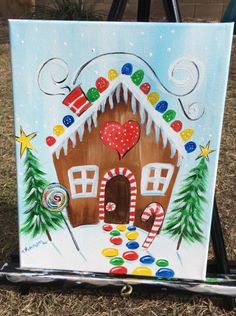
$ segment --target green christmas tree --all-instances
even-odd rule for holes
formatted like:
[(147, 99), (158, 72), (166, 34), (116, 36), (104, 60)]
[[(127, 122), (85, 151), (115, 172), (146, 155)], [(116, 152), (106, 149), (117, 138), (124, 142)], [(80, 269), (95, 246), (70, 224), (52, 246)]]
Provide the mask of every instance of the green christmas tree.
[(16, 137), (16, 141), (21, 144), (20, 153), (21, 158), (25, 152), (26, 154), (24, 162), (25, 171), (24, 178), (24, 182), (26, 187), (25, 194), (25, 205), (27, 209), (24, 213), (26, 214), (26, 218), (21, 228), (21, 232), (27, 234), (31, 235), (33, 237), (46, 233), (46, 234), (50, 242), (52, 239), (50, 233), (51, 230), (55, 230), (62, 226), (64, 221), (61, 212), (51, 212), (46, 209), (42, 204), (42, 193), (49, 183), (45, 178), (45, 173), (41, 171), (39, 162), (38, 158), (32, 153), (33, 147), (30, 141), (36, 136), (36, 133), (26, 135), (22, 128), (20, 130), (20, 137)]
[(39, 162), (36, 156), (32, 152), (28, 147), (26, 150), (26, 155), (24, 163), (25, 169), (24, 181), (26, 186), (25, 195), (25, 204), (27, 208), (25, 212), (26, 218), (24, 223), (21, 228), (21, 232), (32, 235), (32, 237), (46, 233), (49, 240), (52, 241), (50, 230), (55, 230), (60, 227), (61, 227), (64, 221), (60, 212), (51, 212), (46, 209), (42, 204), (42, 194), (44, 190), (49, 184), (47, 180), (45, 180), (45, 173), (40, 170)]
[(177, 244), (177, 250), (179, 250), (182, 240), (192, 243), (198, 242), (202, 242), (204, 238), (203, 229), (202, 231), (201, 225), (204, 221), (203, 215), (204, 211), (204, 204), (208, 202), (205, 197), (207, 185), (208, 171), (207, 161), (209, 161), (209, 154), (214, 151), (210, 148), (210, 141), (205, 147), (201, 146), (200, 145), (201, 153), (196, 159), (200, 159), (197, 166), (189, 171), (189, 176), (184, 180), (184, 184), (173, 203), (173, 207), (171, 210), (164, 228), (164, 232), (174, 238), (178, 239)]

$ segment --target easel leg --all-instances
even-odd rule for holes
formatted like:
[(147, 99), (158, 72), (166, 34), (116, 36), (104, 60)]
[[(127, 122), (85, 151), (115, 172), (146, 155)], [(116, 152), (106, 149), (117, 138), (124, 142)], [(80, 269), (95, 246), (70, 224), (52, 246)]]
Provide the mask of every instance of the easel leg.
[(180, 12), (178, 0), (163, 0), (163, 3), (165, 10), (168, 22), (182, 22), (181, 14)]
[(107, 21), (119, 21), (121, 20), (125, 10), (127, 3), (128, 0), (113, 0), (108, 16)]
[(138, 3), (138, 10), (137, 21), (140, 22), (148, 22), (149, 20), (150, 10), (151, 0), (139, 0)]
[[(215, 259), (217, 270), (218, 273), (223, 274), (228, 274), (230, 273), (230, 269), (224, 242), (223, 236), (218, 209), (216, 201), (216, 198), (214, 199), (213, 212), (211, 231), (211, 236), (213, 248), (214, 249)], [(223, 298), (223, 307), (229, 310), (232, 310), (235, 306), (235, 301), (234, 299), (229, 297), (229, 298), (225, 297), (227, 298)]]

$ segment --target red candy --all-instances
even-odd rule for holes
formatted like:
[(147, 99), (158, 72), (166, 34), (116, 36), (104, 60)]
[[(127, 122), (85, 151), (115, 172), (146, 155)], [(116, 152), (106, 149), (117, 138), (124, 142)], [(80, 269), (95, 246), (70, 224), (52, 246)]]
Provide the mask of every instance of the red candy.
[(109, 224), (104, 224), (103, 226), (103, 230), (106, 231), (110, 231), (114, 228)]
[(46, 142), (48, 146), (52, 146), (56, 143), (56, 139), (52, 136), (48, 136), (46, 139)]
[(109, 273), (114, 274), (127, 274), (127, 268), (123, 266), (118, 266), (111, 268), (111, 270), (109, 272)]
[(181, 131), (182, 127), (182, 122), (178, 120), (175, 120), (175, 121), (170, 124), (172, 125), (170, 125), (173, 130), (177, 132)]
[(140, 87), (141, 90), (144, 94), (148, 94), (150, 92), (151, 88), (150, 84), (148, 83), (143, 83)]
[(138, 254), (134, 251), (127, 251), (123, 253), (123, 258), (130, 261), (137, 260), (139, 258)]
[(97, 90), (101, 93), (107, 89), (109, 85), (109, 81), (105, 78), (103, 77), (99, 77), (96, 81), (95, 85), (96, 85)]
[(110, 242), (114, 244), (114, 245), (118, 245), (122, 244), (123, 241), (121, 237), (115, 236), (114, 236), (110, 238)]

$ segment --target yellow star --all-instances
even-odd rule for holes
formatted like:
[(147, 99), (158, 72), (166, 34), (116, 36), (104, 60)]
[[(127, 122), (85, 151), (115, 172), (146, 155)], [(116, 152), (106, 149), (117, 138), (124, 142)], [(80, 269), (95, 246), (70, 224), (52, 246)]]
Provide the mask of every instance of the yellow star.
[(22, 157), (24, 153), (27, 148), (29, 149), (33, 149), (33, 146), (30, 141), (38, 134), (34, 132), (28, 135), (26, 135), (21, 126), (20, 129), (20, 137), (16, 136), (16, 141), (20, 143), (21, 144), (20, 151), (20, 157)]
[(200, 146), (201, 153), (196, 159), (196, 160), (203, 157), (206, 158), (207, 161), (209, 161), (209, 154), (211, 154), (211, 153), (216, 151), (214, 149), (213, 151), (210, 147), (210, 142), (209, 140), (205, 147), (200, 145), (199, 148)]

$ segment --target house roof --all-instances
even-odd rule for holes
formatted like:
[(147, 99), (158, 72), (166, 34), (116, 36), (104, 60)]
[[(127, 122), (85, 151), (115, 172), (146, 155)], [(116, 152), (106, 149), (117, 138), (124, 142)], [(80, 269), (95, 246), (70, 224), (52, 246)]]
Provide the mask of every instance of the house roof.
[[(118, 74), (118, 72), (114, 78), (108, 78), (110, 79), (108, 87), (100, 93), (98, 98), (93, 102), (91, 102), (85, 111), (76, 119), (74, 123), (65, 130), (64, 134), (59, 137), (56, 142), (51, 148), (53, 153), (59, 159), (61, 150), (64, 150), (65, 155), (67, 155), (68, 149), (68, 143), (70, 139), (74, 148), (76, 145), (76, 137), (77, 133), (81, 142), (83, 139), (85, 126), (87, 125), (88, 130), (91, 131), (92, 125), (97, 126), (97, 115), (99, 111), (104, 112), (107, 101), (112, 110), (114, 106), (114, 95), (117, 102), (119, 102), (121, 97), (121, 93), (123, 93), (123, 97), (126, 103), (128, 100), (128, 93), (131, 93), (131, 106), (133, 112), (139, 111), (141, 122), (143, 125), (146, 121), (146, 135), (150, 134), (152, 125), (154, 125), (156, 142), (158, 141), (161, 134), (163, 141), (163, 146), (166, 147), (168, 143), (170, 143), (171, 151), (170, 157), (173, 158), (177, 151), (178, 155), (178, 166), (186, 156), (186, 144), (184, 144), (184, 137), (180, 134), (184, 132), (183, 130), (181, 133), (176, 132), (171, 124), (162, 117), (164, 116), (163, 112), (158, 112), (150, 99), (148, 93), (140, 89), (140, 84), (134, 81), (133, 77), (126, 74)], [(169, 112), (174, 112), (173, 110), (169, 110)]]

